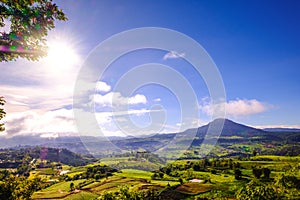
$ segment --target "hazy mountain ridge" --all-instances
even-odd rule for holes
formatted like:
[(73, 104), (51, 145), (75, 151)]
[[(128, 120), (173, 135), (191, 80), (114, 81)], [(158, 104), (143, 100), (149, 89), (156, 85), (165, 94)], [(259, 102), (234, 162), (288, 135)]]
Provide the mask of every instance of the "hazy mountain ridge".
[(278, 128), (274, 127), (276, 128), (266, 128), (262, 129), (262, 130), (270, 132), (300, 132), (300, 129), (296, 128)]
[(60, 162), (67, 165), (76, 166), (83, 166), (90, 163), (95, 161), (93, 157), (89, 155), (83, 155), (75, 153), (67, 149), (59, 149), (47, 147), (38, 147), (40, 146), (32, 147), (25, 146), (21, 148), (0, 149), (0, 168), (4, 168), (9, 166), (11, 165), (16, 166), (22, 163), (22, 162), (25, 158), (29, 156), (32, 159), (36, 159), (47, 160), (53, 162)]
[(17, 136), (9, 138), (1, 137), (0, 142), (0, 148), (8, 148), (20, 146), (41, 146), (57, 148), (65, 148), (74, 152), (87, 154), (90, 153), (102, 157), (114, 153), (120, 153), (124, 150), (136, 150), (143, 149), (147, 151), (153, 152), (165, 146), (176, 137), (178, 139), (176, 144), (180, 145), (187, 141), (187, 137), (193, 139), (191, 136), (195, 135), (195, 137), (191, 144), (191, 145), (196, 147), (202, 144), (208, 130), (215, 131), (220, 125), (224, 124), (221, 134), (215, 133), (205, 139), (209, 140), (218, 137), (218, 144), (225, 144), (229, 143), (238, 144), (247, 142), (262, 143), (267, 143), (271, 144), (275, 142), (288, 143), (296, 144), (296, 143), (300, 142), (300, 132), (272, 132), (243, 125), (227, 119), (217, 119), (201, 127), (184, 131), (179, 133), (159, 134), (149, 137), (141, 138), (127, 137), (123, 138), (119, 137), (112, 137), (105, 138), (88, 136), (78, 137), (74, 136), (51, 138), (44, 138), (37, 136)]

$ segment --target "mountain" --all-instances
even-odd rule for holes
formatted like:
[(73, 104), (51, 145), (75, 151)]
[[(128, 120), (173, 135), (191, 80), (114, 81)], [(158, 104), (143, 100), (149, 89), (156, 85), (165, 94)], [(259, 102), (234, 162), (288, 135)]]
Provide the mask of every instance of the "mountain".
[[(189, 129), (184, 132), (184, 133), (189, 134), (189, 133), (197, 131), (196, 137), (202, 138), (206, 135), (208, 130), (210, 130), (212, 136), (218, 136), (218, 134), (221, 130), (221, 132), (220, 136), (228, 137), (231, 136), (235, 136), (248, 137), (260, 135), (266, 133), (264, 130), (258, 129), (244, 125), (234, 122), (228, 119), (218, 118), (208, 124), (198, 128), (194, 129)], [(222, 128), (222, 130), (219, 129)]]
[[(9, 137), (1, 136), (0, 139), (0, 149), (10, 148), (14, 147), (31, 146), (40, 146), (58, 148), (65, 148), (69, 150), (74, 152), (86, 154), (88, 153), (82, 142), (80, 137), (71, 136), (63, 137), (52, 138), (52, 137), (49, 138), (41, 137), (37, 135), (36, 136), (32, 135), (16, 135), (18, 136)], [(89, 139), (93, 142), (94, 138), (95, 137), (93, 137)], [(85, 137), (88, 138), (90, 137)]]
[(4, 149), (0, 149), (0, 168), (5, 168), (10, 165), (18, 165), (24, 161), (24, 159), (29, 159), (25, 157), (30, 157), (30, 160), (35, 159), (50, 160), (48, 161), (55, 162), (60, 162), (67, 165), (74, 166), (83, 166), (85, 165), (97, 161), (91, 156), (77, 154), (66, 149), (59, 149), (47, 147), (25, 147), (23, 148), (16, 148)]
[(266, 128), (262, 130), (265, 130), (263, 131), (274, 132), (300, 132), (300, 129), (296, 128)]
[(162, 148), (166, 148), (171, 151), (175, 149), (177, 152), (181, 147), (183, 151), (190, 146), (190, 148), (199, 148), (204, 140), (208, 143), (215, 144), (217, 139), (217, 145), (230, 149), (235, 144), (243, 145), (260, 144), (268, 144), (271, 148), (275, 143), (281, 146), (287, 144), (293, 144), (297, 145), (300, 141), (300, 132), (277, 132), (258, 129), (252, 127), (237, 123), (228, 119), (215, 119), (215, 120), (201, 127), (197, 128), (189, 129), (183, 132), (177, 133), (161, 134), (157, 134), (150, 137), (112, 137), (104, 138), (88, 136), (80, 137), (73, 136), (53, 138), (44, 138), (37, 136), (17, 136), (9, 138), (4, 137), (0, 137), (0, 148), (7, 148), (19, 146), (36, 146), (58, 148), (65, 148), (76, 153), (87, 154), (91, 154), (97, 157), (106, 157), (110, 155), (120, 154), (124, 151), (143, 151), (154, 152)]

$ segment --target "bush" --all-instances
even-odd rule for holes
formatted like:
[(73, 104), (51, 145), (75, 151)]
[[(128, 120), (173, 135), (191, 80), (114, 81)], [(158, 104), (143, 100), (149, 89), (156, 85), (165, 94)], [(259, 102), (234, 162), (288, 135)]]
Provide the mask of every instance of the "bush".
[(237, 200), (277, 200), (281, 199), (281, 195), (278, 193), (277, 192), (273, 185), (267, 184), (267, 185), (258, 181), (254, 180), (252, 180), (244, 187), (239, 190), (236, 194), (236, 196)]

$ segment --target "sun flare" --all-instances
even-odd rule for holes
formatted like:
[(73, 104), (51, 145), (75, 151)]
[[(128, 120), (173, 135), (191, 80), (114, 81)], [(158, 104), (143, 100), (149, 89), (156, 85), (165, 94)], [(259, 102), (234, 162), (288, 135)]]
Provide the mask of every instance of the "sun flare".
[(48, 51), (47, 60), (53, 69), (61, 70), (63, 69), (67, 69), (75, 65), (78, 61), (78, 54), (77, 54), (72, 46), (66, 42), (60, 41), (51, 41), (53, 42), (49, 42), (48, 47), (49, 47)]

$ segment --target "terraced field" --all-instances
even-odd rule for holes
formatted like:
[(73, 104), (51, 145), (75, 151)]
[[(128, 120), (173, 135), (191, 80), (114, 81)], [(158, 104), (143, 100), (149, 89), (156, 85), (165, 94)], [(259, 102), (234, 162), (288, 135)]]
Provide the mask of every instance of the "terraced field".
[(190, 182), (186, 183), (176, 188), (176, 192), (177, 191), (191, 195), (196, 195), (202, 193), (204, 193), (209, 191), (214, 187), (210, 184), (206, 184), (196, 183), (195, 183)]

